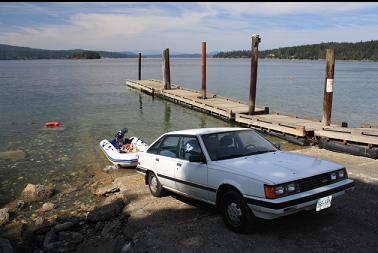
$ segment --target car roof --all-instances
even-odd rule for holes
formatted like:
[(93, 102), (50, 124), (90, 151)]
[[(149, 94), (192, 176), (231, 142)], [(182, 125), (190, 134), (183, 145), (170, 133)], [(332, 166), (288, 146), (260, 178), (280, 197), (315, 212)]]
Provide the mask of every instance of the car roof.
[(188, 135), (199, 135), (216, 133), (223, 132), (232, 131), (245, 130), (249, 129), (252, 130), (249, 128), (244, 128), (228, 127), (225, 127), (221, 128), (204, 128), (190, 129), (175, 131), (166, 133), (166, 135), (169, 134), (169, 135), (173, 134)]

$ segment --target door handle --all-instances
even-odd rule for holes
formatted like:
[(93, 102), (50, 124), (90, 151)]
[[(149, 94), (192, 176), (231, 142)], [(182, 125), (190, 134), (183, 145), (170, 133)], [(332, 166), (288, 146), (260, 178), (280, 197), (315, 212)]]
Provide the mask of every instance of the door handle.
[(159, 158), (155, 158), (156, 161), (159, 161)]
[(181, 163), (177, 163), (177, 166), (181, 167), (182, 164)]

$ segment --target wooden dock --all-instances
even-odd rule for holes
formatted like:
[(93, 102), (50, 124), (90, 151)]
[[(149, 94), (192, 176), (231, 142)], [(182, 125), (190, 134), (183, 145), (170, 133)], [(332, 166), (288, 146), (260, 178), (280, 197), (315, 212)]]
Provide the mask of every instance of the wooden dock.
[[(284, 113), (272, 112), (274, 113), (263, 115), (249, 115), (241, 113), (240, 114), (236, 114), (235, 121), (240, 124), (245, 125), (249, 127), (260, 129), (266, 133), (273, 135), (278, 136), (300, 145), (308, 145), (313, 142), (315, 142), (315, 131), (322, 130), (323, 126), (322, 122), (318, 119), (302, 116), (297, 116)], [(340, 127), (346, 124), (344, 123), (333, 123), (330, 127)]]
[[(197, 110), (203, 111), (209, 114), (230, 120), (234, 120), (237, 113), (248, 113), (248, 105), (238, 100), (228, 98), (209, 93), (207, 93), (207, 99), (201, 99), (201, 93), (198, 91), (181, 87), (181, 86), (172, 84), (170, 90), (165, 90), (163, 82), (159, 80), (151, 80), (127, 80), (126, 82), (127, 86), (144, 92), (149, 94), (158, 96), (175, 102), (176, 103), (184, 105)], [(269, 113), (269, 108), (259, 106), (255, 109), (257, 114), (264, 114)]]
[(360, 155), (378, 159), (378, 129), (375, 124), (365, 124), (360, 128), (348, 128), (346, 123), (337, 123), (333, 122), (330, 126), (325, 127), (320, 119), (294, 115), (278, 112), (269, 113), (269, 107), (256, 106), (255, 115), (248, 115), (248, 105), (241, 101), (220, 96), (215, 94), (207, 93), (207, 98), (202, 100), (200, 91), (184, 88), (179, 85), (172, 84), (170, 89), (164, 89), (164, 85), (161, 80), (127, 80), (126, 83), (128, 87), (136, 89), (149, 94), (157, 96), (194, 109), (202, 111), (229, 121), (234, 121), (242, 125), (257, 129), (268, 134), (279, 137), (300, 145), (315, 145), (332, 150), (356, 155)]

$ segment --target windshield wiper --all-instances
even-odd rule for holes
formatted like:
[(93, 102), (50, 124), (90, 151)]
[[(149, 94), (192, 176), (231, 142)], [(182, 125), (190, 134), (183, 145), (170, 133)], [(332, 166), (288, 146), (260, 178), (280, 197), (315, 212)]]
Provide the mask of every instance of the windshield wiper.
[(233, 155), (224, 156), (217, 159), (218, 160), (222, 160), (236, 158), (243, 156), (246, 156), (243, 154), (231, 154)]
[(253, 155), (266, 153), (270, 152), (274, 152), (277, 150), (259, 150), (261, 151), (257, 151), (245, 154), (245, 156)]

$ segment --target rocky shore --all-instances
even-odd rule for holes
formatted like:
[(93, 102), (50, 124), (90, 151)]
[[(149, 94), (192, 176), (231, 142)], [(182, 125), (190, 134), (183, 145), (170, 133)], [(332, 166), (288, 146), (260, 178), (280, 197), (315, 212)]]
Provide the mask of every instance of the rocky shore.
[(355, 191), (332, 201), (332, 208), (318, 212), (303, 212), (273, 220), (260, 220), (249, 234), (241, 235), (228, 230), (216, 209), (212, 206), (174, 194), (157, 199), (151, 195), (142, 175), (137, 174), (134, 169), (116, 169), (111, 166), (95, 169), (89, 166), (70, 174), (68, 180), (60, 181), (51, 180), (52, 184), (34, 185), (25, 183), (24, 190), (16, 199), (0, 207), (0, 252), (29, 252), (33, 253), (62, 252), (90, 253), (103, 252), (109, 253), (118, 252), (162, 252), (166, 253), (187, 252), (322, 252), (359, 252), (375, 252), (377, 248), (377, 218), (378, 203), (376, 199), (378, 192), (378, 160), (340, 154), (316, 148), (307, 148), (296, 152), (342, 163), (346, 166), (349, 176), (357, 182)]
[(54, 186), (27, 184), (17, 199), (0, 208), (0, 252), (4, 253), (19, 252), (47, 253), (52, 252), (128, 252), (134, 243), (125, 229), (129, 215), (124, 210), (127, 200), (122, 183), (123, 178), (128, 177), (130, 173), (135, 174), (134, 170), (119, 171), (109, 165), (105, 170), (99, 169), (88, 176), (86, 181), (81, 180), (60, 191), (56, 190)]

